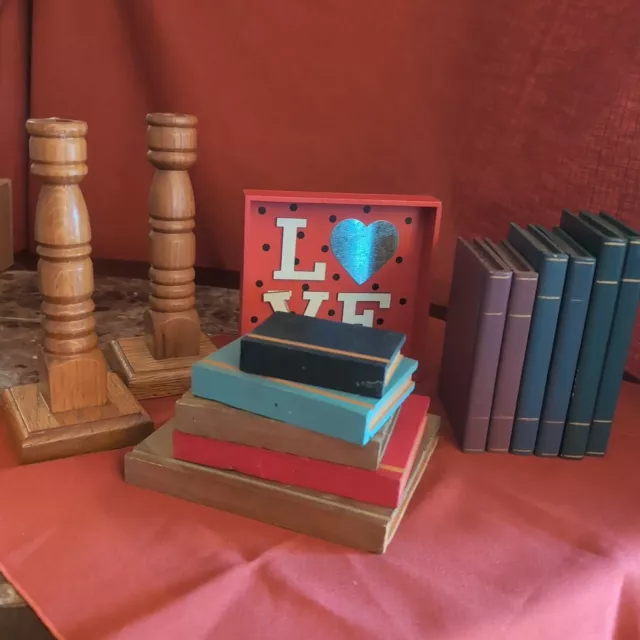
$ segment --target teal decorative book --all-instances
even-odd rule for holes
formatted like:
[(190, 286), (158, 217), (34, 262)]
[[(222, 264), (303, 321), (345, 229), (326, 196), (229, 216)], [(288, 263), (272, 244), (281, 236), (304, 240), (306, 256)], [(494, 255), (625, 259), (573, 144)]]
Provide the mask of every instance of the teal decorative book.
[(563, 252), (568, 255), (568, 268), (561, 302), (560, 311), (538, 433), (535, 448), (535, 454), (541, 456), (559, 456), (567, 413), (570, 401), (594, 277), (596, 264), (595, 258), (590, 254), (559, 227), (555, 227), (550, 231), (538, 226), (538, 230), (543, 233)]
[(417, 361), (403, 356), (387, 386), (387, 390), (383, 397), (378, 399), (242, 372), (239, 368), (241, 346), (239, 338), (192, 366), (192, 395), (225, 404), (236, 408), (357, 444), (364, 445), (381, 429), (416, 386), (411, 377), (417, 368)]
[(534, 268), (538, 273), (538, 284), (531, 322), (515, 416), (510, 448), (511, 453), (522, 455), (533, 454), (537, 436), (559, 314), (561, 299), (564, 287), (568, 261), (567, 255), (556, 247), (545, 235), (531, 225), (524, 229), (512, 222), (508, 234), (508, 241)]
[(607, 449), (614, 416), (622, 383), (625, 366), (631, 344), (640, 295), (640, 234), (613, 217), (601, 212), (598, 221), (613, 237), (627, 239), (628, 245), (607, 350), (588, 439), (586, 453), (590, 455), (604, 455)]
[(565, 210), (561, 216), (560, 227), (597, 259), (597, 263), (571, 398), (566, 421), (560, 455), (567, 458), (579, 459), (584, 457), (608, 345), (627, 248), (627, 241), (603, 230), (602, 225), (595, 222), (596, 216), (582, 212), (579, 216)]

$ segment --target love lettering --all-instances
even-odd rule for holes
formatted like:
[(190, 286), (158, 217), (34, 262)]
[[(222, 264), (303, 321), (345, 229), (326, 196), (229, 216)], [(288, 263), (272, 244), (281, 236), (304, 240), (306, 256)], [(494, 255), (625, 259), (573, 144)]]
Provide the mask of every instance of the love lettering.
[[(303, 218), (276, 218), (276, 226), (282, 229), (280, 268), (273, 273), (273, 280), (291, 281), (322, 282), (326, 280), (327, 266), (325, 262), (315, 262), (311, 271), (296, 270), (297, 233), (307, 227), (307, 220)], [(360, 293), (337, 293), (337, 299), (342, 305), (342, 316), (340, 320), (346, 323), (373, 326), (374, 314), (373, 309), (366, 309), (358, 312), (358, 303), (377, 303), (381, 309), (389, 309), (391, 305), (391, 293), (378, 293), (362, 292)], [(324, 302), (328, 301), (331, 294), (327, 291), (302, 291), (302, 299), (306, 301), (304, 315), (314, 317), (318, 314)], [(273, 311), (289, 312), (289, 302), (293, 294), (292, 290), (273, 290), (263, 293), (262, 300), (270, 305)]]

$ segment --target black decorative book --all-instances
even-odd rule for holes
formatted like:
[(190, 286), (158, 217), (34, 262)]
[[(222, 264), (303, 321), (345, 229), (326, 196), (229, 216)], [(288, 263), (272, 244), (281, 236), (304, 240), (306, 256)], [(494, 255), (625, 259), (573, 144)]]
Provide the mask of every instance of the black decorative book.
[(240, 368), (243, 372), (281, 379), (304, 384), (332, 389), (367, 397), (382, 398), (388, 383), (402, 358), (401, 350), (407, 337), (403, 334), (396, 332), (289, 313), (276, 312), (255, 329), (241, 338)]

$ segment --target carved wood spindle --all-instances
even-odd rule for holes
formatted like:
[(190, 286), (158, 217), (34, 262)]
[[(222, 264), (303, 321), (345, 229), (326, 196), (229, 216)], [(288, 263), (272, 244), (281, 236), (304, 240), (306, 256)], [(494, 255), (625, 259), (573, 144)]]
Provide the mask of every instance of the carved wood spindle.
[(61, 412), (102, 405), (107, 402), (107, 364), (98, 346), (93, 314), (94, 306), (92, 298), (94, 287), (91, 253), (91, 231), (87, 207), (79, 184), (87, 173), (86, 122), (52, 118), (27, 120), (26, 127), (30, 136), (29, 147), (32, 174), (39, 177), (42, 183), (35, 214), (35, 239), (37, 243), (39, 288), (43, 299), (42, 305), (44, 340), (41, 356), (42, 371), (41, 390), (53, 413)]
[(147, 114), (148, 159), (156, 169), (150, 191), (149, 205), (150, 223), (150, 286), (149, 307), (145, 314), (145, 337), (150, 353), (157, 359), (198, 355), (200, 351), (200, 321), (195, 306), (195, 233), (195, 199), (188, 170), (196, 161), (197, 137), (196, 128), (197, 118), (191, 115), (160, 113)]

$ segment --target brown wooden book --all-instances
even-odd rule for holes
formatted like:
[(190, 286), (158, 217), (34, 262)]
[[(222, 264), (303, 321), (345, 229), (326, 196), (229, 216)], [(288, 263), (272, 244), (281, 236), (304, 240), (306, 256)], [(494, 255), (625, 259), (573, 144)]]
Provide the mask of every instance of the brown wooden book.
[(169, 421), (125, 456), (124, 475), (127, 483), (226, 511), (343, 545), (374, 553), (383, 553), (392, 539), (404, 515), (405, 511), (437, 445), (440, 417), (430, 414), (426, 430), (401, 502), (397, 508), (391, 509), (259, 479), (233, 472), (215, 469), (176, 460), (172, 456), (172, 435), (176, 421)]
[(176, 428), (183, 433), (251, 446), (344, 465), (370, 470), (378, 469), (396, 422), (399, 410), (395, 412), (384, 427), (364, 446), (355, 444), (235, 408), (231, 406), (197, 397), (188, 390), (176, 403), (174, 423)]

